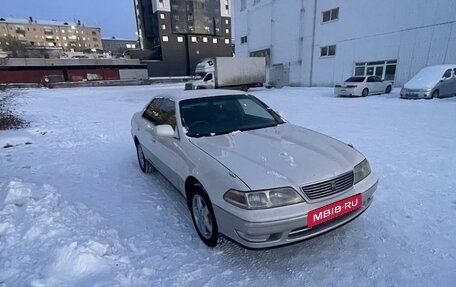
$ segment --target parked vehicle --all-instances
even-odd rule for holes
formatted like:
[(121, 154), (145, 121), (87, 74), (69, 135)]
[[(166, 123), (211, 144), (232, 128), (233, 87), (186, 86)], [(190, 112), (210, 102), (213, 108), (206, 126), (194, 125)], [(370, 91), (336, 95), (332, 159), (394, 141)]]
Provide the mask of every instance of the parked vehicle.
[[(265, 81), (265, 58), (259, 57), (215, 57), (217, 58), (205, 59), (196, 66), (194, 79), (191, 86), (191, 89), (208, 89), (221, 88), (240, 89), (244, 91), (247, 91), (249, 87), (255, 87), (262, 86)], [(190, 85), (185, 88), (190, 90)]]
[(334, 90), (334, 94), (340, 96), (360, 96), (364, 97), (369, 95), (386, 93), (390, 93), (394, 84), (390, 81), (383, 81), (380, 77), (376, 76), (354, 76), (356, 77), (351, 77), (346, 80), (341, 84), (336, 84)]
[(411, 79), (405, 84), (400, 93), (400, 97), (406, 99), (415, 99), (420, 98), (429, 99), (456, 95), (456, 63), (451, 65), (439, 65), (426, 67), (421, 70)]
[(363, 213), (372, 203), (378, 180), (371, 170), (367, 159), (353, 147), (317, 132), (286, 122), (274, 111), (255, 97), (238, 91), (220, 90), (170, 92), (154, 97), (141, 111), (134, 114), (131, 123), (131, 131), (136, 148), (139, 165), (143, 172), (150, 172), (156, 169), (166, 177), (182, 194), (186, 199), (196, 231), (203, 242), (212, 247), (216, 245), (219, 233), (244, 246), (251, 248), (266, 248), (290, 243), (313, 237), (341, 226)]

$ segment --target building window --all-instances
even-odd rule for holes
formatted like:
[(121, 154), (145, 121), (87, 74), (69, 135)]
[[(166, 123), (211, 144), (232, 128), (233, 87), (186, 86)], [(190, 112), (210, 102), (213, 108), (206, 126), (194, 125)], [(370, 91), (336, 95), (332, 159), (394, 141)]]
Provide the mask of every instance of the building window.
[(183, 37), (182, 36), (178, 36), (177, 38), (177, 42), (183, 42)]
[(227, 24), (229, 24), (229, 20), (227, 19), (225, 19), (225, 24), (229, 25)]
[(226, 29), (226, 33), (228, 34), (229, 33), (229, 29)]
[(321, 52), (320, 56), (323, 57), (331, 56), (335, 56), (336, 52), (336, 45), (333, 45), (329, 46), (321, 47)]
[(168, 42), (169, 38), (168, 40), (168, 36), (162, 36), (162, 41), (164, 42)]
[(246, 43), (247, 43), (247, 36), (243, 36), (242, 38), (241, 36), (241, 44)]
[(192, 35), (191, 40), (192, 42), (196, 43), (197, 41), (197, 37), (193, 36)]
[(97, 35), (97, 32), (96, 31), (92, 31), (92, 35)]
[(340, 7), (336, 8), (322, 12), (322, 20), (323, 24), (325, 22), (333, 21), (338, 19), (339, 12), (339, 8)]
[(93, 37), (93, 41), (98, 42), (98, 38)]
[(246, 9), (246, 0), (239, 0), (241, 1), (240, 4), (240, 11), (242, 11)]
[(165, 19), (165, 14), (161, 13), (160, 14), (160, 19)]
[(397, 60), (388, 60), (384, 61), (365, 62), (355, 63), (354, 72), (354, 76), (372, 76), (374, 75), (386, 80), (394, 81), (395, 75), (396, 70)]
[(213, 43), (215, 44), (219, 43), (218, 42), (217, 38), (213, 38)]
[(203, 37), (203, 42), (206, 43), (208, 42), (208, 38), (207, 37)]
[(161, 27), (162, 30), (166, 30), (166, 25), (164, 24), (162, 24)]
[(230, 40), (229, 39), (225, 39), (225, 44), (229, 44), (230, 42)]

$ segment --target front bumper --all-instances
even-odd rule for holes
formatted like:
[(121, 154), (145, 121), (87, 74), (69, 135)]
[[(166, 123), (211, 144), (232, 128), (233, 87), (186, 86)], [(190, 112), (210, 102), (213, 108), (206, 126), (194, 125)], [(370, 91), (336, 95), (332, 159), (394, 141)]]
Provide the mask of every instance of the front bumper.
[(418, 90), (401, 90), (400, 94), (400, 98), (405, 99), (422, 99), (431, 98), (432, 96), (432, 91)]
[[(362, 193), (362, 204), (361, 208), (311, 228), (307, 228), (307, 212), (291, 217), (275, 220), (253, 222), (239, 217), (215, 205), (214, 210), (218, 223), (219, 231), (224, 235), (243, 246), (254, 249), (274, 247), (292, 243), (314, 237), (334, 229), (343, 225), (354, 219), (365, 211), (369, 207), (373, 200), (373, 195), (377, 187), (378, 179), (370, 179), (370, 186), (362, 191), (356, 190), (344, 193), (340, 198), (346, 198), (358, 193)], [(337, 198), (328, 203), (320, 204), (324, 205), (340, 200)], [(274, 208), (268, 211), (274, 212)]]

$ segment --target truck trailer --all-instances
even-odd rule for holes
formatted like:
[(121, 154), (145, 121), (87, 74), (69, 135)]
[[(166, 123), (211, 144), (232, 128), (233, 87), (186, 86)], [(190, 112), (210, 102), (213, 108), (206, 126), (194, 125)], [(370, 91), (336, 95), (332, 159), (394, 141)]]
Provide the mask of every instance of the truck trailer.
[[(196, 66), (194, 79), (191, 84), (191, 89), (212, 89), (216, 88), (237, 89), (247, 91), (249, 87), (255, 87), (262, 86), (265, 81), (265, 58), (261, 57), (217, 57), (205, 59)], [(190, 89), (190, 83), (186, 85), (186, 89)]]

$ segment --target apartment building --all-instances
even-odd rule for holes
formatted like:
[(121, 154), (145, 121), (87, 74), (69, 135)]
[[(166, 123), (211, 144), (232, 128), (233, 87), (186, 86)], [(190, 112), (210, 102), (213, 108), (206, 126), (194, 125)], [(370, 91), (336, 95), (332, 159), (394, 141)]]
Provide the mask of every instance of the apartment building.
[(65, 51), (103, 50), (101, 38), (101, 29), (97, 27), (87, 26), (80, 21), (74, 22), (67, 22), (51, 20), (36, 20), (31, 17), (28, 19), (20, 19), (0, 17), (0, 41), (6, 41), (5, 37), (10, 36), (21, 41), (25, 44), (33, 46), (50, 47), (62, 47)]
[(400, 1), (390, 0), (377, 1), (349, 0), (237, 0), (235, 7), (236, 56), (262, 55), (267, 57), (268, 71), (268, 80), (277, 85), (322, 86), (330, 86), (354, 75), (376, 75), (388, 80), (393, 80), (397, 86), (402, 85), (423, 67), (437, 64), (456, 63), (456, 0), (404, 0)]
[(122, 56), (125, 51), (139, 48), (138, 42), (137, 40), (127, 39), (122, 39), (114, 37), (110, 37), (112, 38), (102, 38), (102, 42), (104, 51), (110, 53), (113, 57), (118, 57)]
[(231, 23), (231, 0), (134, 0), (139, 38), (141, 48), (150, 51), (149, 76), (180, 76), (193, 74), (197, 63), (206, 58), (220, 56), (232, 56)]

